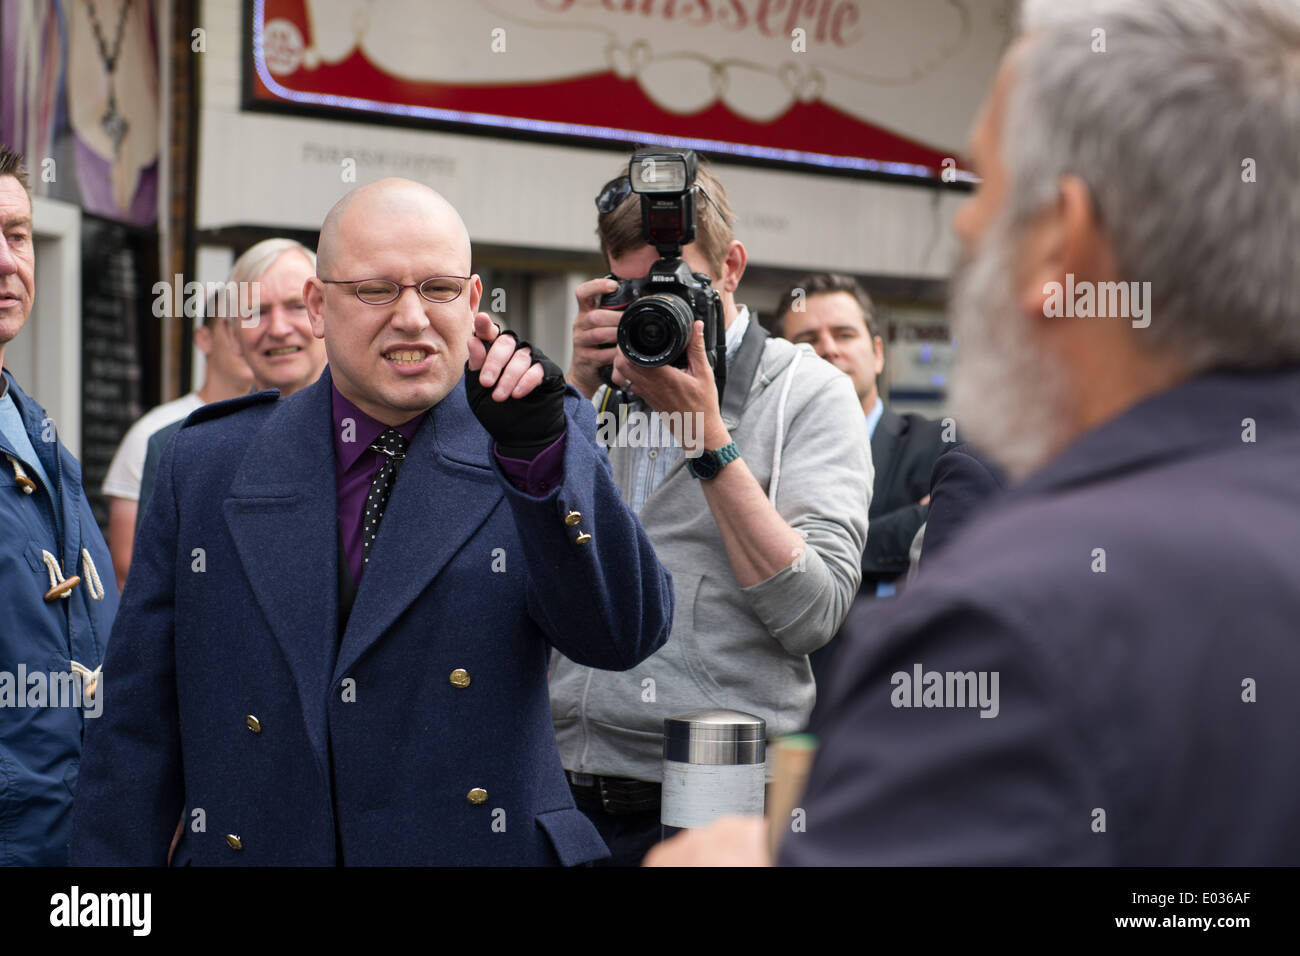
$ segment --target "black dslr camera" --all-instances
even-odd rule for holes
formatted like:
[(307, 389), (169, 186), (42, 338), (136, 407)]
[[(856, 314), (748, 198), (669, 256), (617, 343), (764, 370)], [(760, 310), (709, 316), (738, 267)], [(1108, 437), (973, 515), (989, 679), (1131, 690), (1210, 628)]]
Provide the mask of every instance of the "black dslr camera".
[[(724, 389), (726, 373), (725, 327), (720, 297), (706, 274), (694, 273), (680, 257), (683, 246), (693, 241), (696, 235), (697, 159), (693, 150), (638, 150), (629, 163), (627, 184), (641, 199), (642, 234), (646, 242), (656, 247), (660, 257), (643, 278), (620, 280), (609, 274), (620, 286), (600, 299), (601, 308), (624, 308), (617, 330), (618, 346), (632, 364), (649, 368), (670, 365), (684, 369), (689, 365), (686, 352), (695, 319), (703, 321), (706, 347), (720, 398)], [(608, 381), (612, 366), (601, 370)]]

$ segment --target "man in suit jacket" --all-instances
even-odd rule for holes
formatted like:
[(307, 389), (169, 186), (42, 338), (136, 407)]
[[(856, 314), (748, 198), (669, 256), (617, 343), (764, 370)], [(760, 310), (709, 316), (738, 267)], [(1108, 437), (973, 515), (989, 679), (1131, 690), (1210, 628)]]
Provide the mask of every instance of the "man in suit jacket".
[[(856, 613), (818, 726), (821, 745), (802, 800), (807, 832), (786, 834), (779, 862), (794, 864), (922, 864), (1293, 865), (1300, 853), (1300, 694), (1300, 356), (1300, 272), (1293, 268), (1300, 208), (1292, 199), (1300, 162), (1295, 65), (1300, 54), (1300, 10), (1274, 0), (1142, 0), (1090, 11), (1066, 4), (1037, 5), (1028, 33), (1010, 50), (974, 134), (971, 156), (983, 181), (954, 221), (969, 255), (954, 287), (953, 312), (960, 349), (952, 399), (963, 427), (1006, 468), (1013, 484), (1000, 503), (952, 542), (900, 600), (866, 615)], [(734, 820), (657, 854), (656, 863), (715, 860), (720, 840), (731, 861), (762, 862), (762, 823)], [(1149, 291), (1129, 288), (1128, 307), (1097, 312), (1082, 303), (1130, 277), (1147, 277)], [(1257, 167), (1279, 170), (1272, 186), (1237, 178), (1239, 143), (1250, 142)], [(1114, 38), (1102, 70), (1085, 38), (1098, 32)], [(1068, 316), (1054, 300), (1068, 284), (1080, 295)]]
[(943, 424), (913, 413), (897, 414), (882, 403), (877, 382), (884, 365), (884, 343), (876, 325), (873, 303), (861, 285), (851, 276), (816, 272), (800, 279), (779, 299), (775, 314), (779, 333), (794, 343), (810, 343), (818, 354), (851, 377), (865, 417), (875, 471), (867, 543), (862, 560), (861, 593), (872, 596), (892, 593), (892, 582), (908, 570), (910, 544), (927, 516), (931, 475), (936, 459), (947, 449), (943, 436)]
[(606, 856), (604, 842), (573, 803), (552, 735), (546, 677), (551, 646), (594, 667), (622, 669), (636, 664), (665, 643), (672, 614), (671, 581), (611, 479), (590, 405), (564, 386), (561, 370), (478, 313), (481, 281), (470, 273), (469, 238), (457, 212), (432, 190), (405, 180), (384, 180), (355, 189), (333, 208), (322, 230), (318, 268), (304, 288), (315, 334), (324, 339), (330, 363), (318, 383), (281, 402), (267, 391), (198, 410), (164, 453), (104, 670), (108, 693), (104, 715), (87, 736), (70, 847), (73, 864), (163, 865), (178, 820), (184, 822), (174, 864), (312, 865), (579, 864)]
[[(793, 343), (810, 343), (818, 355), (849, 375), (853, 383), (865, 417), (874, 468), (873, 492), (868, 512), (868, 537), (861, 561), (863, 573), (858, 596), (868, 598), (894, 594), (895, 580), (908, 572), (912, 540), (927, 517), (931, 474), (936, 460), (945, 449), (942, 423), (913, 413), (897, 414), (883, 405), (876, 382), (883, 368), (884, 346), (875, 324), (873, 304), (862, 286), (850, 276), (818, 272), (801, 278), (779, 299), (775, 313), (778, 331)], [(818, 683), (824, 682), (829, 672), (829, 663), (839, 644), (837, 638), (813, 652), (809, 659)]]

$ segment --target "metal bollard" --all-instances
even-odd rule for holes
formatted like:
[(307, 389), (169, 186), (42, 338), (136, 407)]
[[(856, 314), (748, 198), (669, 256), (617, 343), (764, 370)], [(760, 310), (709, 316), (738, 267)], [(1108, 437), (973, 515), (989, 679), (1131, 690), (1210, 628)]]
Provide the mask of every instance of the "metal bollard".
[(701, 710), (665, 719), (664, 756), (661, 815), (662, 837), (667, 838), (683, 829), (705, 826), (721, 815), (733, 813), (763, 815), (766, 760), (766, 725), (763, 719), (750, 714), (727, 710)]

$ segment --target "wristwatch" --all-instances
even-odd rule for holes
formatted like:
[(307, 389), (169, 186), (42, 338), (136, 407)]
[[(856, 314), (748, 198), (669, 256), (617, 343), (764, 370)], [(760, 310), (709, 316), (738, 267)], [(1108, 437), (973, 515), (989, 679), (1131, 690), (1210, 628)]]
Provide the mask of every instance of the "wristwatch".
[(729, 463), (739, 458), (740, 454), (736, 444), (733, 441), (715, 451), (704, 450), (701, 455), (693, 459), (687, 458), (687, 468), (692, 477), (702, 480), (711, 480)]

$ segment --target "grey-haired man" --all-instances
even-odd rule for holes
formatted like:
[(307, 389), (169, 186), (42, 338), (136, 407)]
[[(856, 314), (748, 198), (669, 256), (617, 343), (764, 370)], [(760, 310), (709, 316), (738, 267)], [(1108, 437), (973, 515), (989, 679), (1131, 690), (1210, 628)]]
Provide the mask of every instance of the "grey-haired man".
[[(898, 602), (877, 608), (870, 640), (849, 643), (816, 731), (822, 744), (801, 803), (810, 826), (786, 835), (779, 861), (787, 864), (1290, 865), (1300, 851), (1300, 694), (1300, 323), (1300, 201), (1300, 8), (1289, 0), (1127, 0), (1119, 4), (1030, 4), (1026, 33), (1008, 55), (973, 136), (973, 158), (983, 183), (955, 219), (968, 255), (955, 287), (954, 322), (961, 347), (952, 395), (959, 422), (1017, 484), (947, 547)], [(734, 819), (666, 845), (652, 863), (764, 862), (762, 822)], [(1129, 283), (1129, 309), (1095, 309), (1109, 283)], [(1076, 290), (1073, 314), (1061, 314), (1054, 299), (1067, 287)], [(854, 616), (848, 631), (861, 635), (867, 621)]]

